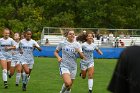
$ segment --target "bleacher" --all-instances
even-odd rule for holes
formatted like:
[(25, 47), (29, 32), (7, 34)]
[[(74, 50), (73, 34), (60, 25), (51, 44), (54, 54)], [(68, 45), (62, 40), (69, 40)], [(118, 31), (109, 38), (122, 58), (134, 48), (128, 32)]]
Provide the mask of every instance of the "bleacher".
[(49, 43), (49, 45), (58, 45), (59, 43), (60, 42), (64, 40), (64, 37), (61, 35), (44, 35), (44, 37), (41, 43), (41, 45), (45, 45), (46, 39), (48, 39)]
[[(55, 46), (59, 44), (59, 43), (65, 39), (66, 38), (61, 35), (44, 35), (44, 37), (41, 43), (41, 45), (45, 45), (46, 39), (50, 40), (49, 41), (49, 45)], [(95, 37), (94, 41), (95, 45), (100, 46), (101, 46), (102, 43), (101, 40), (97, 40)]]
[[(49, 41), (49, 45), (54, 46), (58, 45), (59, 43), (65, 39), (66, 38), (61, 35), (44, 35), (44, 37), (41, 43), (41, 45), (45, 45), (46, 39), (46, 37)], [(140, 37), (132, 37), (129, 39), (124, 39), (126, 38), (122, 39), (118, 39), (120, 40), (125, 43), (124, 44), (125, 47), (133, 45), (140, 45)], [(101, 40), (97, 40), (95, 37), (94, 40), (95, 45), (100, 46), (98, 47), (102, 47), (102, 45), (103, 45)], [(121, 47), (120, 43), (119, 42), (119, 47)], [(112, 44), (112, 47), (114, 47), (114, 44)], [(114, 43), (113, 41), (112, 43)]]

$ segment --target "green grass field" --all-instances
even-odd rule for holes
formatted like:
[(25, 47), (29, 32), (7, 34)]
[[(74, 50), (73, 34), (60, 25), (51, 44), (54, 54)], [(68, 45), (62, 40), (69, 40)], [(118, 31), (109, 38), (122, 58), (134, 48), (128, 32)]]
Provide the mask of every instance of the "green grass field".
[[(63, 83), (61, 78), (59, 74), (59, 71), (57, 62), (56, 58), (35, 58), (35, 63), (34, 68), (32, 72), (30, 80), (28, 84), (26, 93), (60, 93), (59, 92)], [(94, 85), (93, 89), (94, 93), (109, 93), (106, 89), (111, 78), (114, 67), (116, 63), (116, 59), (95, 59), (95, 66), (94, 81)], [(80, 71), (80, 69), (78, 65), (78, 71), (76, 79), (72, 88), (72, 93), (87, 93), (88, 91), (87, 78), (83, 80), (84, 79), (81, 79), (79, 75)], [(20, 85), (21, 86), (16, 87), (15, 84), (15, 76), (14, 76), (10, 79), (8, 79), (9, 87), (8, 89), (4, 89), (3, 86), (2, 76), (0, 76), (0, 89), (0, 93), (24, 93), (21, 88), (22, 84), (21, 82)], [(79, 66), (79, 59), (78, 59), (77, 63), (78, 63)], [(0, 71), (0, 75), (1, 75), (1, 69)]]

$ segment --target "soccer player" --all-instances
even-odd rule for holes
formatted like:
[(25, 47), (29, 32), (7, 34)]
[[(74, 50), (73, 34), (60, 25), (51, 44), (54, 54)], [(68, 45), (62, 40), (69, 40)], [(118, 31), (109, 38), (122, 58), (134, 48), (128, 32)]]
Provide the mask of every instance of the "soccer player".
[(87, 71), (88, 73), (88, 83), (89, 93), (92, 93), (93, 81), (94, 67), (93, 52), (95, 50), (101, 55), (103, 54), (101, 50), (93, 43), (93, 39), (94, 37), (92, 32), (87, 32), (85, 33), (84, 33), (80, 35), (77, 37), (77, 41), (79, 41), (83, 42), (82, 45), (83, 54), (84, 54), (87, 59), (88, 60), (81, 60), (80, 64), (81, 70), (80, 76), (84, 79), (86, 78)]
[(4, 83), (4, 88), (8, 88), (7, 75), (7, 71), (11, 70), (10, 69), (11, 64), (12, 56), (11, 50), (16, 48), (15, 45), (15, 43), (13, 39), (9, 37), (10, 35), (10, 30), (8, 28), (4, 28), (3, 33), (3, 38), (0, 38), (0, 48), (2, 56), (1, 54), (0, 58), (0, 62), (2, 67), (2, 75)]
[(112, 78), (108, 87), (108, 90), (112, 93), (140, 93), (140, 46), (130, 46), (123, 50), (122, 54), (121, 52), (120, 58), (119, 58), (114, 71)]
[[(86, 59), (82, 53), (81, 47), (78, 42), (74, 41), (75, 37), (75, 34), (73, 30), (69, 29), (70, 30), (66, 31), (65, 35), (67, 39), (58, 45), (54, 53), (55, 57), (56, 56), (60, 66), (59, 68), (60, 70), (60, 74), (62, 77), (64, 84), (63, 83), (62, 88), (60, 92), (61, 93), (71, 93), (71, 88), (77, 72), (77, 62), (76, 64), (77, 53), (79, 53), (81, 58)], [(61, 51), (62, 49), (62, 57), (59, 56), (59, 51)]]
[[(17, 72), (16, 77), (16, 86), (20, 85), (19, 84), (20, 79), (21, 75), (21, 70), (22, 68), (20, 63), (21, 51), (21, 50), (18, 46), (16, 49), (12, 50), (12, 58), (10, 72), (9, 77), (10, 79), (12, 75), (13, 76), (16, 68)], [(14, 39), (17, 47), (18, 45), (19, 47), (20, 38), (20, 34), (19, 33), (15, 33), (14, 35)]]
[(26, 32), (25, 30), (25, 39), (22, 39), (20, 42), (19, 47), (21, 48), (22, 52), (22, 54), (20, 60), (24, 71), (23, 74), (23, 79), (22, 77), (23, 81), (22, 79), (23, 83), (23, 86), (22, 87), (23, 91), (26, 91), (26, 86), (28, 81), (30, 77), (31, 71), (32, 71), (34, 62), (33, 53), (34, 48), (37, 48), (40, 52), (41, 50), (41, 49), (39, 45), (38, 45), (36, 41), (31, 38), (32, 36), (32, 31), (31, 30), (27, 30)]

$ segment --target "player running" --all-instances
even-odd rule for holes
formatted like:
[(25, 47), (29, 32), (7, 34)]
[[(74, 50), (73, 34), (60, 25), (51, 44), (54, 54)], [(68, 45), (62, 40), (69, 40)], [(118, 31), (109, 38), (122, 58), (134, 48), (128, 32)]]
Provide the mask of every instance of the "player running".
[(8, 28), (4, 28), (3, 33), (3, 38), (0, 38), (0, 51), (2, 55), (0, 57), (0, 61), (2, 68), (2, 76), (4, 83), (4, 88), (8, 88), (7, 75), (7, 73), (10, 69), (11, 64), (12, 56), (11, 50), (16, 48), (15, 45), (15, 43), (13, 39), (9, 37), (10, 35), (10, 30)]
[(92, 93), (93, 81), (94, 67), (93, 52), (95, 49), (101, 56), (103, 54), (101, 50), (93, 43), (93, 40), (94, 36), (92, 32), (87, 32), (84, 34), (80, 35), (77, 37), (77, 41), (79, 41), (83, 42), (82, 47), (83, 53), (87, 59), (88, 60), (81, 60), (80, 64), (81, 70), (80, 76), (84, 79), (86, 78), (86, 75), (88, 71), (88, 83), (89, 93)]
[[(81, 58), (85, 59), (84, 55), (82, 54), (82, 50), (78, 42), (74, 41), (75, 37), (75, 34), (73, 30), (68, 30), (65, 34), (65, 35), (67, 39), (58, 45), (54, 53), (55, 57), (56, 56), (60, 66), (59, 68), (60, 70), (60, 74), (62, 77), (64, 83), (60, 92), (61, 93), (71, 93), (71, 88), (77, 72), (77, 62), (76, 64), (77, 53), (79, 53)], [(59, 56), (59, 51), (61, 51), (62, 49), (62, 57)]]
[(25, 91), (26, 91), (26, 86), (28, 81), (30, 77), (31, 71), (32, 71), (34, 62), (33, 53), (34, 48), (37, 48), (40, 52), (41, 50), (41, 49), (39, 45), (38, 45), (36, 41), (31, 38), (32, 36), (32, 32), (30, 30), (26, 30), (28, 31), (25, 31), (25, 39), (22, 39), (20, 42), (19, 46), (21, 49), (23, 53), (22, 54), (20, 60), (24, 71), (23, 74), (23, 81), (22, 79), (23, 83), (22, 90)]
[[(12, 58), (10, 72), (9, 77), (10, 79), (12, 75), (13, 76), (16, 68), (17, 71), (16, 76), (16, 87), (17, 85), (18, 87), (21, 76), (21, 71), (22, 67), (20, 63), (21, 51), (21, 50), (18, 46), (16, 49), (12, 50)], [(20, 38), (20, 34), (19, 33), (15, 33), (14, 35), (14, 39), (17, 47), (18, 45), (19, 47)]]

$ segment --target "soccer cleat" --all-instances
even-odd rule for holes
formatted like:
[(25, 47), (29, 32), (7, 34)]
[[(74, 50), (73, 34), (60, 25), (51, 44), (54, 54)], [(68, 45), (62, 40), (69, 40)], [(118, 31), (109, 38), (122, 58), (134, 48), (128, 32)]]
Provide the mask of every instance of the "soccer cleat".
[(88, 93), (92, 93), (92, 89), (91, 91), (90, 89)]
[(71, 93), (71, 90), (67, 91), (63, 92), (65, 93)]
[(14, 84), (17, 86), (19, 86), (19, 84)]
[(4, 88), (7, 89), (8, 88), (8, 84), (7, 81), (4, 81)]
[(23, 84), (22, 86), (22, 90), (25, 91), (26, 91), (26, 84)]
[(9, 78), (11, 78), (11, 75), (8, 75)]
[(82, 77), (82, 73), (80, 73), (79, 76)]

